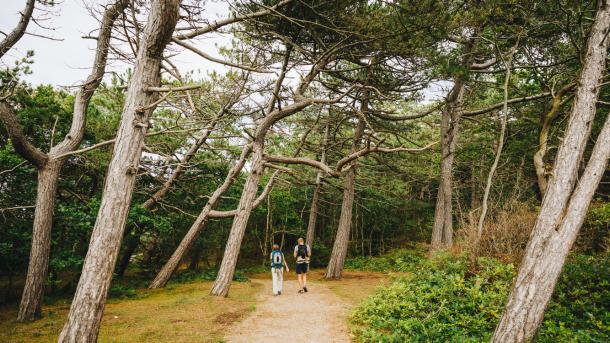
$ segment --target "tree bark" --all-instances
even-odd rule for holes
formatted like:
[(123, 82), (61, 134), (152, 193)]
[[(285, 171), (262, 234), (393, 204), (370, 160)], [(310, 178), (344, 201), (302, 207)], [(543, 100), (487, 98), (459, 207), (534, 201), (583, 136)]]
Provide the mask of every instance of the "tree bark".
[[(354, 199), (355, 189), (356, 167), (353, 165), (347, 172), (344, 183), (344, 188), (340, 219), (338, 225), (336, 236), (325, 276), (326, 279), (341, 279), (345, 259), (347, 254), (352, 218), (352, 214)], [(363, 119), (359, 119), (354, 135), (354, 140), (351, 149), (351, 153), (358, 151), (360, 147), (360, 143), (363, 135), (366, 124)], [(362, 113), (368, 113), (368, 99), (364, 99), (362, 106)]]
[(108, 290), (123, 234), (131, 200), (144, 138), (147, 130), (150, 116), (156, 105), (158, 93), (148, 91), (149, 87), (158, 86), (160, 82), (160, 71), (163, 52), (170, 39), (179, 17), (179, 0), (154, 0), (151, 5), (150, 13), (140, 42), (134, 70), (127, 92), (125, 104), (108, 172), (100, 206), (80, 278), (67, 321), (59, 337), (59, 342), (96, 342)]
[(590, 201), (607, 165), (610, 152), (610, 116), (606, 121), (593, 150), (590, 160), (576, 187), (575, 186), (579, 168), (595, 115), (597, 98), (605, 68), (605, 60), (610, 39), (606, 38), (610, 27), (610, 0), (601, 1), (590, 31), (584, 63), (580, 74), (575, 98), (567, 128), (557, 154), (555, 165), (541, 208), (505, 310), (492, 338), (492, 342), (524, 342), (532, 338), (543, 319), (545, 309), (551, 297), (567, 255), (578, 233)]
[(245, 183), (237, 209), (225, 249), (222, 262), (216, 279), (211, 291), (211, 295), (223, 296), (227, 296), (230, 288), (238, 258), (239, 252), (247, 224), (252, 209), (258, 186), (264, 170), (263, 145), (261, 141), (255, 141), (253, 144), (253, 150), (254, 154), (252, 164), (252, 169)]
[[(431, 243), (431, 250), (437, 250), (443, 248), (450, 248), (453, 243), (452, 189), (453, 187), (453, 177), (452, 172), (455, 148), (459, 129), (459, 124), (462, 114), (463, 97), (466, 86), (466, 81), (465, 76), (460, 76), (454, 82), (454, 84), (446, 99), (446, 106), (442, 109), (441, 125), (440, 129), (441, 133), (441, 167), (439, 187), (437, 197)], [(466, 44), (461, 61), (461, 65), (466, 69), (470, 69), (473, 63), (472, 51), (475, 44), (475, 39), (471, 37)]]
[[(248, 177), (244, 186), (225, 249), (219, 272), (210, 293), (217, 296), (227, 296), (230, 288), (247, 223), (252, 210), (255, 196), (265, 165), (264, 144), (267, 132), (277, 121), (290, 116), (317, 102), (326, 102), (307, 98), (303, 95), (311, 83), (332, 58), (332, 54), (323, 54), (312, 67), (309, 73), (303, 78), (294, 92), (295, 103), (273, 110), (278, 93), (274, 94), (267, 107), (267, 115), (261, 121), (257, 127), (252, 147), (253, 149), (252, 170)], [(289, 57), (290, 50), (288, 48), (280, 76), (276, 82), (276, 90), (280, 86), (284, 78)], [(339, 100), (330, 100), (331, 103)]]
[(442, 111), (441, 126), (441, 171), (435, 213), (431, 245), (432, 250), (436, 250), (443, 247), (448, 248), (452, 247), (453, 233), (452, 198), (453, 178), (452, 172), (455, 148), (461, 115), (460, 113), (466, 84), (464, 80), (457, 79), (448, 98), (448, 106)]
[[(161, 187), (142, 204), (142, 208), (149, 210), (153, 209), (157, 203), (167, 196), (173, 186), (181, 176), (186, 164), (193, 158), (203, 144), (204, 144), (217, 123), (218, 118), (221, 116), (225, 109), (223, 108), (221, 113), (210, 124), (208, 128), (203, 131), (201, 136), (197, 140), (189, 149), (181, 161), (171, 173), (170, 177), (165, 181)], [(139, 244), (139, 237), (127, 237), (133, 231), (134, 227), (127, 227), (125, 234), (125, 238), (127, 238), (126, 246), (122, 256), (118, 262), (116, 274), (122, 277), (129, 264), (132, 255)]]
[(545, 166), (544, 158), (547, 152), (548, 146), (547, 147), (551, 125), (553, 121), (557, 116), (559, 109), (563, 103), (561, 98), (574, 86), (574, 82), (561, 89), (553, 96), (550, 109), (549, 110), (542, 119), (542, 126), (539, 133), (539, 147), (533, 157), (533, 161), (541, 197), (542, 199), (546, 191), (549, 176)]
[[(25, 136), (13, 110), (7, 103), (0, 103), (0, 119), (5, 125), (12, 141), (16, 152), (35, 166), (38, 170), (38, 185), (35, 216), (33, 226), (33, 239), (27, 275), (18, 316), (18, 321), (26, 321), (33, 320), (40, 316), (42, 296), (44, 291), (44, 282), (47, 277), (54, 203), (60, 171), (69, 153), (77, 148), (84, 135), (87, 110), (90, 99), (102, 80), (105, 70), (113, 23), (127, 5), (128, 0), (119, 0), (106, 9), (101, 23), (93, 66), (91, 73), (85, 82), (81, 85), (75, 98), (72, 122), (68, 133), (59, 144), (51, 148), (48, 154), (43, 153), (30, 143)], [(24, 13), (22, 18), (23, 31), (28, 22), (23, 23), (26, 18), (31, 16), (31, 9), (29, 13)], [(4, 46), (10, 48), (15, 42), (9, 42)]]
[[(312, 248), (315, 235), (315, 229), (317, 221), (318, 209), (318, 204), (322, 186), (323, 176), (322, 171), (318, 171), (316, 178), (316, 185), (312, 197), (309, 216), (308, 221), (308, 225), (306, 235), (306, 244)], [(325, 127), (324, 136), (321, 148), (321, 163), (326, 163), (326, 147), (328, 139), (330, 118)]]
[(30, 20), (34, 11), (35, 7), (36, 0), (27, 0), (26, 5), (24, 9), (21, 13), (21, 18), (17, 25), (0, 43), (0, 57), (2, 57), (14, 44), (18, 42), (25, 33)]
[(49, 258), (51, 243), (51, 230), (53, 218), (55, 199), (59, 175), (62, 163), (53, 160), (42, 168), (38, 170), (38, 182), (36, 203), (32, 236), (32, 246), (30, 252), (28, 271), (19, 309), (18, 317), (18, 321), (27, 321), (36, 319), (41, 317), (41, 306), (44, 289), (44, 285), (47, 275)]

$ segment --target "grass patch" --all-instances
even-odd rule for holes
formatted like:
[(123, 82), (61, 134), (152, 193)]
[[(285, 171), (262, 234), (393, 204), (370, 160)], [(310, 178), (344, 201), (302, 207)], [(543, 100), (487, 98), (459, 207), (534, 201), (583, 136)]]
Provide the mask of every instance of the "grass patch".
[[(208, 295), (212, 282), (204, 281), (179, 284), (173, 284), (171, 288), (156, 290), (138, 289), (134, 299), (111, 299), (106, 306), (98, 342), (216, 342), (221, 341), (226, 328), (243, 317), (252, 310), (256, 296), (260, 289), (260, 285), (251, 282), (233, 284), (228, 298), (213, 297)], [(15, 319), (17, 314), (16, 306), (0, 308), (0, 342), (56, 342), (69, 310), (69, 302), (65, 300), (44, 307), (43, 319), (30, 323), (17, 323)]]

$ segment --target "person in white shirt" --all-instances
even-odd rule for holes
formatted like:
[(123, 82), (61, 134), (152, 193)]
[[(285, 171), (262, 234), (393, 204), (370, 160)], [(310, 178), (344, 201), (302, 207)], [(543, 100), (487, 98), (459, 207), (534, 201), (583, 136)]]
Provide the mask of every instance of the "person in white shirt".
[(307, 273), (309, 268), (309, 264), (311, 255), (311, 250), (309, 246), (305, 244), (303, 238), (298, 238), (298, 245), (295, 246), (294, 251), (294, 256), (296, 259), (296, 273), (298, 277), (299, 284), (301, 288), (298, 293), (308, 292), (307, 285)]

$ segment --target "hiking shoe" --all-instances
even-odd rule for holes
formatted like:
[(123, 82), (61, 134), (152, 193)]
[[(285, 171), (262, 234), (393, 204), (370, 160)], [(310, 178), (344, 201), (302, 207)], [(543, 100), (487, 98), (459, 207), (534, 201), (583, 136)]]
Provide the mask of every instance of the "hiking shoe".
[(278, 295), (281, 295), (282, 294), (281, 291), (278, 291)]
[(308, 292), (308, 291), (307, 287), (303, 287), (304, 292)]
[(304, 290), (302, 289), (298, 291), (299, 294), (304, 293)]

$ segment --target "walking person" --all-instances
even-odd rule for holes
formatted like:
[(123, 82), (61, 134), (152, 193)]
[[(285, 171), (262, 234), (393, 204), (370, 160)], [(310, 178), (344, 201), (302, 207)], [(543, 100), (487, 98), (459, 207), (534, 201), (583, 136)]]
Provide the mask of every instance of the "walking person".
[(274, 296), (281, 295), (282, 288), (283, 284), (283, 278), (284, 266), (289, 273), (289, 269), (284, 257), (284, 254), (282, 253), (278, 244), (273, 244), (272, 251), (270, 255), (273, 290)]
[(297, 244), (294, 249), (294, 256), (296, 259), (296, 273), (298, 278), (299, 284), (301, 288), (298, 293), (308, 292), (307, 285), (307, 273), (309, 268), (309, 264), (311, 255), (311, 250), (309, 246), (305, 244), (303, 238), (299, 238)]

